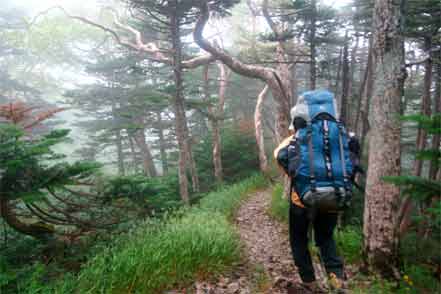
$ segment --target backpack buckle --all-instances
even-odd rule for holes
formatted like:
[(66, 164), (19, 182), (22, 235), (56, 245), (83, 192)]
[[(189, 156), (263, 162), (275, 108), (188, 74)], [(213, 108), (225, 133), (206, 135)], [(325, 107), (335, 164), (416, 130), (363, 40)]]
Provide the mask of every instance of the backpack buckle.
[(310, 181), (311, 191), (315, 192), (316, 190), (316, 179), (314, 175), (312, 175), (309, 177)]

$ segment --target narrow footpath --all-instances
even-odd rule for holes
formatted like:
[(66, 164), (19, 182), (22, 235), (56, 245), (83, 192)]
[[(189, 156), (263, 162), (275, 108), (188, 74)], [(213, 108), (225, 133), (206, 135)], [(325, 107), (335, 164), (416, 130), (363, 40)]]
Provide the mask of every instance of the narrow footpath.
[[(244, 202), (238, 211), (235, 220), (244, 248), (245, 262), (235, 267), (235, 271), (224, 276), (213, 282), (195, 282), (191, 290), (183, 293), (209, 294), (286, 294), (303, 293), (300, 283), (300, 279), (292, 259), (288, 236), (288, 227), (270, 217), (268, 213), (271, 196), (271, 189), (257, 192)], [(315, 267), (320, 281), (324, 276), (316, 262)]]
[(237, 214), (236, 221), (239, 231), (245, 247), (244, 251), (247, 255), (248, 259), (251, 264), (256, 264), (262, 266), (269, 279), (268, 289), (260, 289), (268, 293), (287, 293), (287, 288), (300, 282), (300, 279), (294, 266), (291, 253), (288, 236), (288, 229), (286, 225), (280, 223), (269, 216), (268, 212), (270, 204), (271, 190), (258, 192), (242, 205)]

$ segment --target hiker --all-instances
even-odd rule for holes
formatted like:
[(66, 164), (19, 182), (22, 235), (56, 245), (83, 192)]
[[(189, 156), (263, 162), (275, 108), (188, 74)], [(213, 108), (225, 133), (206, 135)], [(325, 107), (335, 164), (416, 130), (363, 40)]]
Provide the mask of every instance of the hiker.
[(333, 233), (337, 223), (338, 212), (349, 205), (351, 197), (352, 182), (359, 163), (359, 144), (355, 137), (346, 133), (343, 125), (339, 120), (335, 99), (332, 93), (321, 90), (305, 92), (300, 96), (296, 105), (291, 111), (291, 117), (292, 121), (289, 128), (294, 134), (285, 139), (274, 151), (274, 155), (278, 163), (291, 180), (290, 196), (289, 223), (290, 242), (294, 261), (303, 283), (303, 287), (313, 292), (319, 291), (320, 287), (316, 281), (314, 270), (308, 246), (308, 233), (310, 222), (313, 226), (315, 243), (320, 249), (321, 259), (327, 271), (331, 288), (338, 289), (342, 288), (344, 277), (343, 264), (342, 260), (337, 254)]

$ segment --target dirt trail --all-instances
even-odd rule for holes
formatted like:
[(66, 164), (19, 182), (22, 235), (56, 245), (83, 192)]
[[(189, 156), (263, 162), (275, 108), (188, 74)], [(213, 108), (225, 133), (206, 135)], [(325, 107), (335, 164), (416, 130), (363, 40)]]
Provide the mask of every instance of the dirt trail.
[(262, 266), (269, 279), (267, 289), (260, 289), (266, 293), (287, 293), (287, 286), (298, 284), (300, 280), (293, 263), (288, 237), (288, 228), (270, 217), (267, 212), (270, 204), (270, 190), (255, 193), (246, 203), (241, 206), (238, 212), (236, 219), (237, 225), (242, 239), (245, 245), (245, 249), (249, 262), (253, 264), (258, 264)]
[[(270, 206), (271, 188), (263, 191), (259, 191), (255, 193), (247, 200), (242, 205), (238, 211), (235, 219), (235, 223), (238, 229), (244, 247), (243, 251), (246, 255), (246, 259), (244, 263), (236, 267), (234, 272), (228, 273), (214, 281), (210, 282), (195, 282), (191, 289), (183, 292), (167, 292), (171, 293), (221, 294), (255, 294), (259, 293), (266, 294), (302, 293), (305, 292), (298, 288), (300, 283), (300, 278), (294, 266), (289, 245), (288, 232), (287, 226), (278, 222), (270, 217), (267, 212)], [(322, 276), (319, 272), (318, 277)]]

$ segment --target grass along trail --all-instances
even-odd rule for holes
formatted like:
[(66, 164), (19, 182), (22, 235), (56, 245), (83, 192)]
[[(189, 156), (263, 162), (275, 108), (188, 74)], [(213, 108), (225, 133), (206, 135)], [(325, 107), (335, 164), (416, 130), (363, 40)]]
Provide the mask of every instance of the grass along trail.
[[(169, 294), (175, 293), (218, 294), (250, 294), (263, 293), (267, 294), (304, 293), (300, 285), (300, 279), (292, 259), (287, 226), (268, 215), (271, 198), (272, 188), (258, 191), (242, 203), (234, 219), (238, 231), (240, 236), (244, 254), (244, 261), (234, 268), (234, 271), (226, 273), (221, 277), (214, 281), (195, 282), (190, 289), (165, 292)], [(315, 265), (317, 274), (319, 280), (324, 281), (324, 276), (319, 267)]]

